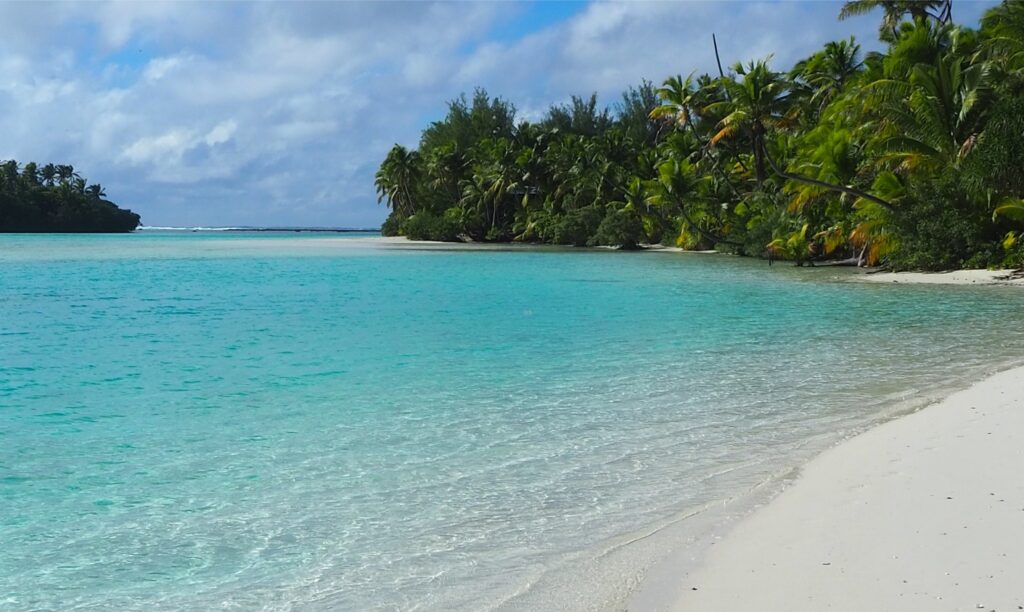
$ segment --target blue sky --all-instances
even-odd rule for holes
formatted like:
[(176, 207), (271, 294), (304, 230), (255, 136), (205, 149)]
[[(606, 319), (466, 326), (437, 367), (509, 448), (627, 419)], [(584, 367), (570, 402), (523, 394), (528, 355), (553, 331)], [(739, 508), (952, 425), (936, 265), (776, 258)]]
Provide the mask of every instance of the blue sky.
[[(5, 4), (0, 34), (0, 159), (74, 164), (88, 179), (102, 183), (113, 200), (140, 213), (146, 225), (234, 225), (377, 226), (387, 213), (376, 201), (372, 181), (377, 164), (394, 142), (415, 146), (421, 128), (443, 114), (446, 100), (479, 85), (514, 102), (522, 118), (538, 118), (550, 104), (595, 91), (604, 103), (613, 105), (622, 90), (646, 78), (657, 83), (672, 74), (714, 70), (710, 33), (716, 32), (725, 63), (774, 54), (773, 65), (784, 70), (828, 41), (853, 35), (867, 48), (876, 48), (878, 14), (838, 22), (839, 1), (722, 1), (367, 3), (121, 2)], [(995, 1), (957, 1), (953, 13), (959, 23), (975, 25), (980, 14)]]

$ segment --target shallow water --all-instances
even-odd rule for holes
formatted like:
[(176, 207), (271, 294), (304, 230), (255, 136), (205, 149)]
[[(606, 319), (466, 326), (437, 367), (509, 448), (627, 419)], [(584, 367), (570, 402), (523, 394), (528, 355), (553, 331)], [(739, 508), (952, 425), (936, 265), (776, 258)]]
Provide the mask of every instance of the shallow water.
[[(898, 402), (926, 397), (1021, 358), (1023, 292), (1013, 288), (881, 286), (844, 282), (843, 272), (799, 270), (728, 257), (548, 249), (476, 251), (398, 247), (366, 238), (263, 234), (149, 233), (120, 236), (0, 236), (0, 609), (476, 609), (501, 603), (571, 579), (571, 565), (594, 562), (623, 537), (747, 489), (795, 461), (809, 442), (861, 428)], [(578, 589), (581, 608), (615, 599), (597, 584)]]

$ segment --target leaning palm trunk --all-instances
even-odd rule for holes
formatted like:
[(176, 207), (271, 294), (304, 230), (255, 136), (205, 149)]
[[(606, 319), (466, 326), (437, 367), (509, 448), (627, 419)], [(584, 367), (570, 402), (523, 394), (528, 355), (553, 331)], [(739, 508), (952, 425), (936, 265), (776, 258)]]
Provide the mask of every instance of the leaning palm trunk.
[(781, 169), (775, 162), (768, 153), (766, 148), (762, 144), (760, 148), (761, 150), (762, 158), (766, 160), (776, 174), (785, 179), (816, 186), (832, 191), (844, 193), (868, 200), (878, 204), (892, 213), (895, 209), (891, 203), (868, 193), (848, 186), (833, 184), (803, 176), (786, 172)]
[(724, 244), (739, 247), (745, 246), (742, 243), (730, 240), (716, 233), (706, 230), (693, 220), (686, 210), (686, 206), (679, 202), (679, 211), (689, 226), (704, 238), (712, 242), (712, 244)]

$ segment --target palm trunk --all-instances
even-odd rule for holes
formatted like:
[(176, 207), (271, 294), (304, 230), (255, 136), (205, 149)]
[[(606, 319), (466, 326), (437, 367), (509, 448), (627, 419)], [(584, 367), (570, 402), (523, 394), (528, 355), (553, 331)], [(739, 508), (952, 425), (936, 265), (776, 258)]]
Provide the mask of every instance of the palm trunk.
[(765, 176), (764, 151), (764, 147), (755, 139), (754, 155), (755, 161), (755, 175), (758, 188), (761, 188), (763, 184)]
[(718, 243), (727, 244), (731, 246), (743, 247), (743, 244), (738, 242), (728, 240), (723, 237), (713, 234), (705, 230), (695, 223), (693, 221), (687, 213), (684, 205), (680, 202), (678, 202), (680, 212), (688, 224), (706, 239), (711, 240), (713, 244)]
[(755, 175), (758, 188), (761, 188), (765, 178), (765, 147), (763, 137), (765, 130), (763, 125), (759, 122), (755, 122), (752, 129), (753, 150), (755, 166)]
[(890, 212), (894, 212), (895, 208), (892, 204), (882, 199), (865, 192), (847, 186), (832, 184), (807, 177), (799, 175), (788, 173), (779, 168), (762, 144), (762, 156), (768, 163), (776, 174), (785, 179), (812, 185), (820, 187), (831, 191), (840, 192), (866, 199), (878, 204)]
[(715, 35), (713, 32), (712, 36), (715, 55), (717, 65), (719, 73), (721, 78), (724, 78), (724, 71), (723, 71), (718, 48), (717, 44), (717, 40)]

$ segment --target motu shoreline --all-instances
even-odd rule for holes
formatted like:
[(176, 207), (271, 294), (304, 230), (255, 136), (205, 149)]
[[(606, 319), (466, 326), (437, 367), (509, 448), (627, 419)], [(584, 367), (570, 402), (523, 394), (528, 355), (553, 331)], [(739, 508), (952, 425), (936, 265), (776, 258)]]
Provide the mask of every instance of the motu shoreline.
[(1017, 544), (1024, 541), (1024, 486), (1018, 477), (1024, 462), (1021, 434), (1024, 429), (1024, 367), (1002, 372), (921, 411), (882, 425), (827, 451), (808, 464), (794, 484), (715, 543), (698, 569), (679, 575), (674, 584), (647, 584), (634, 596), (630, 610), (964, 610), (1015, 610), (1024, 604), (1019, 578), (1024, 572), (1024, 553)]
[(1002, 270), (967, 269), (944, 272), (884, 272), (869, 274), (865, 274), (861, 277), (864, 281), (883, 283), (938, 284), (963, 285), (1011, 285), (1024, 286), (1024, 273), (1018, 270)]
[[(1008, 269), (992, 270), (982, 269), (968, 269), (939, 272), (918, 272), (908, 271), (894, 272), (880, 271), (876, 268), (863, 269), (859, 268), (839, 268), (824, 264), (822, 268), (830, 270), (849, 270), (851, 277), (859, 281), (883, 283), (967, 285), (1005, 285), (1024, 286), (1024, 271)], [(443, 249), (456, 249), (499, 250), (505, 248), (526, 249), (530, 248), (551, 249), (591, 248), (608, 251), (611, 247), (575, 247), (521, 243), (459, 243), (417, 240), (411, 240), (404, 237), (375, 237), (362, 240), (372, 240), (395, 246), (412, 246)], [(644, 248), (633, 252), (644, 253), (705, 255), (721, 255), (716, 251), (696, 251), (658, 245), (649, 245)], [(779, 266), (792, 266), (792, 262), (778, 262)]]

